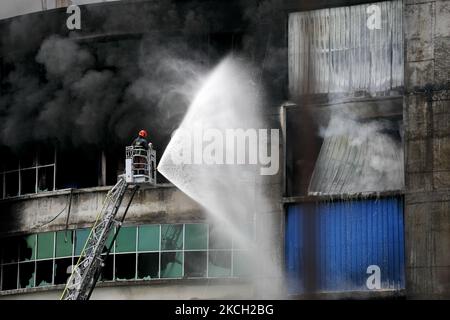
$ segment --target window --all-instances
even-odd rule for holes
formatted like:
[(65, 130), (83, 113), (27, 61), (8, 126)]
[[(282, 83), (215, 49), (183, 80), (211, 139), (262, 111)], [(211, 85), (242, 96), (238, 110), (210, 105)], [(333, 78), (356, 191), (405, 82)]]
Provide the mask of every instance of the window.
[[(245, 276), (249, 274), (246, 251), (232, 243), (232, 238), (218, 226), (196, 223), (198, 224), (176, 224), (129, 226), (122, 227), (102, 270), (100, 281), (119, 281), (168, 279)], [(0, 241), (0, 290), (7, 290), (65, 284), (70, 276), (72, 269), (78, 258), (90, 233), (90, 229), (76, 229), (27, 235), (2, 239)], [(112, 243), (113, 233), (108, 236), (108, 244)]]
[(139, 253), (138, 256), (138, 264), (137, 268), (138, 272), (138, 279), (148, 280), (156, 278), (159, 278), (159, 253)]
[(162, 250), (177, 250), (182, 249), (183, 245), (183, 225), (163, 225), (161, 229), (161, 242)]
[(40, 259), (46, 259), (53, 258), (54, 242), (54, 233), (52, 232), (50, 233), (42, 233), (37, 235), (38, 243), (37, 258)]
[(36, 256), (36, 242), (37, 236), (35, 235), (29, 235), (21, 238), (20, 237), (19, 248), (19, 252), (20, 256), (19, 257), (20, 261), (26, 261), (35, 260)]
[(56, 232), (56, 238), (55, 257), (59, 258), (60, 257), (71, 257), (72, 255), (73, 243), (73, 234), (74, 232), (70, 230), (66, 231), (62, 231)]
[(207, 249), (207, 236), (208, 234), (207, 225), (201, 224), (190, 224), (185, 226), (185, 250), (193, 249), (197, 250), (202, 249)]
[(80, 229), (75, 231), (75, 255), (78, 256), (80, 255), (82, 251), (90, 233), (91, 229)]
[(137, 228), (135, 227), (122, 227), (117, 237), (116, 242), (116, 247), (115, 251), (116, 253), (127, 252), (135, 252), (136, 250), (136, 236)]
[(19, 287), (22, 288), (27, 288), (34, 287), (35, 267), (35, 263), (33, 262), (28, 262), (24, 263), (20, 263), (19, 266), (20, 270), (19, 275), (20, 273), (19, 282)]
[(139, 229), (138, 250), (141, 251), (158, 251), (160, 248), (160, 226), (158, 225), (150, 225), (148, 226), (140, 226)]
[(178, 278), (182, 277), (183, 267), (183, 252), (161, 252), (161, 278)]
[(55, 177), (56, 163), (55, 150), (44, 147), (39, 147), (39, 150), (20, 155), (20, 157), (9, 152), (5, 152), (4, 163), (0, 163), (0, 199), (13, 197), (42, 192), (55, 190)]
[(226, 277), (231, 276), (231, 258), (232, 250), (209, 251), (208, 270), (208, 277)]

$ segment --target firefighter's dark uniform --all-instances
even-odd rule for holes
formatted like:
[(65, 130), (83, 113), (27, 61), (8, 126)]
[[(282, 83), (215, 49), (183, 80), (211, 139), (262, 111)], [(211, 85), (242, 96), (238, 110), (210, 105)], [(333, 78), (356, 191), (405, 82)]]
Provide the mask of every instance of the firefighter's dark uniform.
[[(146, 170), (145, 169), (145, 164), (147, 161), (147, 157), (141, 156), (135, 156), (133, 162), (134, 162), (135, 172), (134, 174), (141, 174), (148, 175), (148, 171)], [(133, 142), (132, 146), (136, 149), (141, 149), (147, 151), (149, 148), (147, 140), (145, 138), (138, 136)], [(146, 151), (141, 153), (146, 155)]]

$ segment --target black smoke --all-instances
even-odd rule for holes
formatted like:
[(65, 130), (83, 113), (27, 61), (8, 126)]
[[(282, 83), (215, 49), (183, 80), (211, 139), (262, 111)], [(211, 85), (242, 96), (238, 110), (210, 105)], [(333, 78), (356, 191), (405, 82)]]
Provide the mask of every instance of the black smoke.
[[(35, 25), (24, 25), (21, 18), (11, 23), (8, 30), (3, 29), (1, 33), (10, 32), (1, 51), (17, 45), (31, 53), (21, 59), (15, 56), (5, 59), (9, 66), (8, 72), (2, 72), (2, 90), (0, 94), (0, 144), (13, 149), (37, 141), (50, 141), (62, 147), (93, 145), (103, 149), (111, 145), (123, 145), (129, 142), (139, 128), (146, 128), (150, 133), (150, 139), (156, 144), (164, 144), (170, 134), (180, 122), (202, 79), (225, 54), (233, 53), (245, 56), (257, 66), (259, 77), (266, 87), (271, 106), (284, 98), (284, 84), (286, 80), (286, 48), (284, 36), (285, 23), (281, 0), (239, 0), (226, 15), (224, 2), (204, 1), (181, 2), (165, 0), (161, 1), (141, 1), (151, 5), (131, 4), (110, 4), (111, 7), (120, 5), (122, 9), (103, 12), (85, 7), (85, 12), (98, 22), (95, 27), (86, 27), (93, 34), (119, 33), (125, 24), (128, 32), (141, 33), (139, 37), (100, 42), (83, 40), (83, 34), (63, 35), (48, 35), (39, 42), (35, 51), (28, 50), (38, 41), (28, 28), (47, 31), (46, 21), (32, 19)], [(232, 43), (222, 37), (223, 30), (233, 30)]]

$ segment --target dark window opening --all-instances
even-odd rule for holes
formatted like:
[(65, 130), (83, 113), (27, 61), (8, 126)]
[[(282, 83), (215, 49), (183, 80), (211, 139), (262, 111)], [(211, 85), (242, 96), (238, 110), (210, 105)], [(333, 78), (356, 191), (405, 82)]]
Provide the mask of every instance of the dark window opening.
[(119, 254), (115, 255), (115, 276), (116, 280), (128, 280), (135, 279), (136, 273), (136, 254)]
[(67, 282), (67, 281), (71, 274), (72, 268), (72, 258), (65, 258), (61, 259), (56, 259), (55, 262), (55, 270), (54, 283), (55, 285), (68, 283)]
[(34, 260), (36, 257), (36, 235), (29, 235), (21, 238), (20, 237), (19, 244), (19, 255), (20, 261), (25, 261)]
[(73, 189), (81, 188), (96, 187), (98, 184), (98, 151), (92, 149), (92, 148), (87, 147), (85, 148), (75, 148), (59, 152), (57, 157), (58, 163), (57, 182), (56, 180), (57, 189), (75, 188)]
[(18, 250), (20, 239), (16, 237), (12, 238), (8, 238), (8, 243), (3, 243), (2, 248), (2, 255), (3, 259), (2, 262), (4, 263), (8, 263), (17, 262), (18, 260)]
[(0, 173), (0, 198), (1, 200), (4, 196), (4, 174)]
[[(105, 264), (101, 271), (100, 281), (113, 281), (114, 277), (114, 271), (113, 256), (111, 255), (110, 254), (106, 260), (105, 259)], [(102, 257), (105, 258), (105, 256)]]
[(138, 255), (138, 279), (148, 280), (151, 279), (158, 278), (159, 276), (159, 253), (142, 253)]
[(34, 147), (30, 147), (32, 148), (26, 148), (25, 151), (21, 152), (20, 155), (20, 168), (28, 168), (35, 167), (37, 164), (37, 159), (36, 152)]
[(37, 143), (33, 145), (25, 145), (21, 147), (21, 150), (13, 152), (7, 148), (2, 148), (2, 159), (0, 159), (0, 198), (7, 197), (5, 198), (31, 194), (43, 191), (54, 191), (55, 159), (55, 152), (53, 147), (43, 145)]
[(47, 286), (52, 284), (53, 270), (53, 260), (45, 260), (43, 261), (37, 261), (36, 264), (36, 286), (38, 287)]
[(14, 197), (19, 195), (19, 172), (15, 171), (16, 172), (10, 172), (5, 174), (5, 196), (8, 197)]
[(38, 182), (37, 186), (38, 190), (36, 191), (41, 192), (54, 191), (53, 186), (54, 188), (54, 167), (44, 167), (42, 168), (38, 168)]
[(19, 266), (19, 287), (22, 288), (30, 288), (34, 286), (35, 267), (35, 263), (33, 262), (28, 262), (24, 263), (20, 263)]
[(14, 264), (10, 265), (3, 265), (3, 269), (2, 290), (12, 290), (17, 289), (18, 266), (18, 265), (19, 264)]
[(21, 184), (21, 195), (36, 193), (36, 169), (25, 169), (27, 170), (23, 170), (20, 172)]
[(313, 117), (308, 110), (301, 110), (292, 108), (287, 110), (286, 115), (286, 130), (287, 134), (286, 139), (286, 192), (288, 196), (299, 195), (303, 195), (307, 194), (309, 184), (317, 157), (320, 151), (322, 140), (318, 135), (319, 129)]

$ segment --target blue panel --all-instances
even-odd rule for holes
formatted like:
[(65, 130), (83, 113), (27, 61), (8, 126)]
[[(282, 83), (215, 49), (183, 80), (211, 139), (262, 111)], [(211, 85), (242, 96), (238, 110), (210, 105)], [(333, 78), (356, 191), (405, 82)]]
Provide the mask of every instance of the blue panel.
[(403, 215), (403, 200), (400, 196), (389, 198), (297, 204), (288, 206), (286, 220), (286, 236), (285, 240), (286, 270), (289, 294), (300, 294), (306, 291), (328, 292), (345, 291), (369, 291), (366, 283), (369, 276), (366, 269), (372, 265), (379, 266), (381, 273), (381, 290), (399, 290), (404, 288), (404, 238)]

